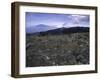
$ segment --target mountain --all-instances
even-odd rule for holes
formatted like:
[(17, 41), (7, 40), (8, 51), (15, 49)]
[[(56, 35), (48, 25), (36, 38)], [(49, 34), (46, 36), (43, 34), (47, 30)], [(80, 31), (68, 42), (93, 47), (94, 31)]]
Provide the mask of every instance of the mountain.
[(43, 24), (37, 24), (39, 25), (35, 25), (31, 27), (26, 27), (26, 33), (31, 33), (42, 32), (47, 31), (53, 29), (57, 28), (56, 27)]
[(72, 27), (68, 28), (64, 27), (55, 29), (48, 30), (46, 31), (44, 30), (43, 32), (43, 30), (39, 32), (33, 33), (27, 33), (27, 35), (43, 35), (41, 36), (48, 35), (56, 35), (65, 34), (72, 33), (76, 33), (89, 32), (89, 27), (82, 27), (78, 26), (76, 27)]
[(57, 34), (61, 34), (74, 33), (87, 32), (89, 32), (89, 27), (72, 27), (68, 28), (62, 27), (63, 28), (59, 28), (55, 29), (42, 32), (36, 33), (34, 34), (45, 35), (49, 35), (47, 34), (52, 35)]

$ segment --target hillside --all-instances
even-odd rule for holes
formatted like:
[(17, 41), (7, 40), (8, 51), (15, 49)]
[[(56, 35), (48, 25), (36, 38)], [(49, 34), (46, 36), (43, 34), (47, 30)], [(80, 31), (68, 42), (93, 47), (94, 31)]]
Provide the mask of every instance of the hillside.
[(78, 27), (73, 27), (67, 28), (65, 27), (53, 29), (45, 31), (42, 31), (33, 33), (29, 33), (26, 35), (36, 35), (40, 36), (51, 35), (58, 35), (62, 34), (60, 35), (64, 34), (75, 33), (85, 32), (89, 32), (89, 27), (84, 27), (76, 26)]
[[(50, 34), (50, 35), (48, 35), (40, 36), (42, 34), (38, 34), (40, 35), (38, 36), (35, 36), (31, 34), (32, 35), (26, 35), (26, 67), (30, 67), (43, 66), (50, 66), (67, 65), (74, 65), (89, 64), (89, 32), (85, 30), (85, 31), (78, 30), (79, 31), (81, 32), (77, 32), (77, 30), (77, 29), (76, 28), (76, 32), (69, 32), (67, 33), (67, 29), (63, 29), (65, 28), (58, 30), (57, 29), (45, 32), (47, 35), (47, 33)], [(52, 34), (55, 34), (52, 32), (55, 32), (56, 30), (59, 32), (63, 32), (63, 34), (62, 35), (58, 35), (57, 31), (56, 33), (55, 35), (51, 35)], [(64, 30), (66, 33), (67, 34), (64, 34)], [(75, 31), (75, 29), (73, 30)]]

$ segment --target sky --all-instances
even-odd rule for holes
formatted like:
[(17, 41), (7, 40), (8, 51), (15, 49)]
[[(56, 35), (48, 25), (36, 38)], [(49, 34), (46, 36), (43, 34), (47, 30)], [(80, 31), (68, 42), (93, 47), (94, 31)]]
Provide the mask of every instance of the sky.
[[(38, 27), (43, 27), (44, 24), (45, 25), (49, 25), (47, 27), (49, 28), (47, 29), (52, 29), (52, 27), (59, 28), (64, 27), (68, 28), (69, 27), (77, 27), (75, 26), (89, 27), (90, 17), (89, 15), (79, 14), (62, 14), (48, 13), (38, 13), (30, 12), (26, 12), (26, 17), (25, 15), (26, 19), (26, 31), (30, 31), (29, 28), (32, 29), (32, 28), (36, 28), (37, 25), (43, 24), (43, 25)], [(40, 28), (37, 30), (41, 29), (42, 31), (42, 28)], [(46, 29), (46, 26), (45, 27)]]

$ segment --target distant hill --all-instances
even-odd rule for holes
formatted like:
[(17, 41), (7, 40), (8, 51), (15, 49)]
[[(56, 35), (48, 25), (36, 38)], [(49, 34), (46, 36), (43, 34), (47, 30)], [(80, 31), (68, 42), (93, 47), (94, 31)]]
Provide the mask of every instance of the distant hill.
[(50, 30), (46, 31), (38, 32), (30, 34), (26, 34), (29, 35), (53, 35), (62, 34), (75, 33), (85, 32), (89, 32), (89, 27), (81, 27), (77, 26), (79, 27), (74, 27), (66, 28), (64, 27)]
[(26, 27), (26, 33), (30, 34), (34, 33), (47, 31), (53, 29), (57, 29), (55, 28), (57, 27), (48, 25), (42, 24), (37, 24), (39, 25), (29, 26), (31, 27)]

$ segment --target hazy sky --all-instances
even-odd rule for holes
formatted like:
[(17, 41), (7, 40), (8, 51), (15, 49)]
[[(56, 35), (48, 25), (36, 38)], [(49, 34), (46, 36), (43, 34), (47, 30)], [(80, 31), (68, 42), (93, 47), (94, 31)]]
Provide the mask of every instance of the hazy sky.
[(82, 15), (78, 14), (80, 15), (70, 14), (59, 14), (45, 13), (38, 13), (30, 12), (26, 12), (26, 27), (34, 27), (36, 25), (43, 24), (51, 26), (60, 27), (72, 27), (76, 26), (89, 27), (89, 21), (90, 23), (89, 15)]

